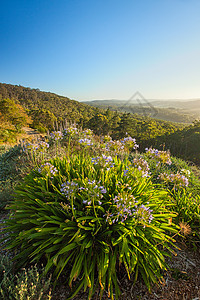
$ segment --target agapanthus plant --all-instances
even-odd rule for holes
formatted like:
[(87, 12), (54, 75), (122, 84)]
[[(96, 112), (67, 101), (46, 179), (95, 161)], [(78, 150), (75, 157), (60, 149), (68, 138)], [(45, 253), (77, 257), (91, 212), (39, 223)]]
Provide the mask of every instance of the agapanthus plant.
[(172, 185), (175, 189), (179, 187), (187, 187), (189, 183), (189, 181), (187, 177), (179, 173), (173, 174), (174, 173), (169, 174), (165, 173), (161, 173), (158, 177), (159, 179), (169, 185)]
[(64, 135), (67, 136), (65, 135), (69, 136), (74, 137), (78, 136), (79, 132), (79, 129), (77, 127), (73, 126), (70, 127), (65, 129), (64, 130)]
[(134, 166), (135, 167), (140, 171), (142, 172), (143, 176), (148, 176), (150, 172), (150, 169), (148, 164), (146, 160), (141, 157), (137, 158), (134, 158), (132, 162), (132, 163)]
[(85, 137), (92, 137), (93, 135), (93, 131), (90, 129), (86, 129), (80, 133)]
[[(165, 256), (174, 241), (169, 232), (177, 233), (176, 226), (169, 220), (176, 215), (166, 210), (166, 203), (169, 208), (169, 197), (166, 191), (156, 188), (149, 179), (142, 177), (140, 171), (135, 168), (127, 161), (123, 162), (116, 157), (112, 158), (113, 168), (108, 170), (106, 166), (102, 168), (100, 164), (94, 164), (88, 155), (74, 155), (62, 159), (58, 158), (38, 170), (31, 172), (17, 189), (15, 199), (9, 208), (13, 212), (10, 219), (6, 223), (6, 230), (9, 234), (6, 243), (9, 249), (18, 251), (15, 258), (17, 266), (23, 266), (31, 262), (44, 261), (46, 273), (51, 269), (54, 273), (54, 279), (57, 280), (61, 274), (66, 277), (69, 285), (72, 289), (71, 300), (82, 287), (89, 290), (88, 299), (92, 297), (96, 288), (100, 289), (100, 299), (104, 291), (113, 299), (119, 297), (120, 291), (118, 283), (120, 269), (123, 264), (129, 279), (132, 273), (136, 281), (139, 273), (150, 290), (150, 283), (155, 283), (162, 275), (162, 270), (166, 269)], [(124, 171), (128, 169), (128, 176), (124, 176)], [(51, 169), (55, 175), (51, 176)], [(48, 180), (48, 185), (43, 183)], [(43, 172), (48, 168), (48, 172)]]
[(161, 151), (157, 149), (151, 148), (146, 148), (145, 150), (147, 155), (148, 155), (149, 158), (154, 159), (157, 161), (157, 165), (159, 165), (161, 163), (169, 165), (171, 165), (172, 161), (171, 163), (170, 155), (169, 151)]
[(27, 152), (31, 152), (31, 151), (43, 153), (49, 148), (49, 144), (47, 142), (43, 141), (37, 141), (39, 142), (31, 143), (30, 142), (24, 145), (24, 151)]
[(135, 150), (139, 148), (139, 146), (140, 145), (136, 144), (136, 139), (129, 136), (124, 138), (120, 141), (124, 146), (125, 144), (125, 147), (131, 150), (133, 149)]
[(53, 177), (58, 171), (51, 163), (47, 162), (46, 163), (40, 166), (38, 170), (38, 172), (45, 176), (46, 177), (50, 177), (52, 179)]
[(105, 168), (105, 166), (108, 171), (109, 169), (114, 167), (114, 163), (113, 158), (109, 155), (110, 156), (106, 156), (105, 154), (100, 155), (102, 156), (92, 157), (91, 160), (94, 165), (98, 165)]
[(89, 138), (83, 138), (78, 141), (81, 145), (86, 146), (92, 146), (93, 145), (93, 141)]
[(49, 148), (49, 143), (48, 143), (44, 141), (38, 141), (36, 142), (32, 142), (26, 143), (23, 147), (24, 152), (28, 155), (30, 155), (34, 163), (35, 162), (36, 164), (36, 160), (44, 160), (46, 154)]
[(64, 136), (62, 131), (54, 131), (50, 133), (50, 136), (52, 140), (57, 141), (63, 139), (63, 135)]

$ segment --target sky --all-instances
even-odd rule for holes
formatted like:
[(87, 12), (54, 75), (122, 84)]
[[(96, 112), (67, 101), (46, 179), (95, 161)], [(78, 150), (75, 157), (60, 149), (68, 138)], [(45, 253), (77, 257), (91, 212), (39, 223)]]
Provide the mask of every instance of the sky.
[(200, 98), (200, 0), (72, 0), (0, 0), (0, 82), (29, 87), (52, 92), (77, 100), (110, 99), (129, 99), (137, 90), (147, 99), (187, 99)]

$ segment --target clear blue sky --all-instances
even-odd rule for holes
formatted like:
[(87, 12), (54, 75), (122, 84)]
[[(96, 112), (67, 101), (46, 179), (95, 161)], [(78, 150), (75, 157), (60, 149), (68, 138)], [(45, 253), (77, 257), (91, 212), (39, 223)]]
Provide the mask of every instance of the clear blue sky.
[(0, 0), (1, 7), (0, 12), (0, 82), (15, 84), (57, 93), (78, 100), (105, 99), (127, 99), (138, 90), (148, 99), (200, 98), (200, 0), (72, 0)]

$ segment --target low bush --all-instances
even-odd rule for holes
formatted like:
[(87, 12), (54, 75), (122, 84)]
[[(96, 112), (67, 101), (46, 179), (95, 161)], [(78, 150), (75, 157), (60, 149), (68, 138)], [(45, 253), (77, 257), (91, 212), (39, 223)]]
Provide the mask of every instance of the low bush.
[(23, 154), (21, 145), (17, 145), (13, 147), (2, 147), (2, 151), (0, 153), (0, 211), (4, 209), (7, 204), (13, 199), (13, 191), (15, 187), (21, 180), (25, 175), (27, 172), (29, 163), (25, 156)]
[(5, 300), (25, 300), (29, 299), (34, 300), (50, 300), (51, 298), (50, 281), (52, 280), (49, 278), (41, 278), (42, 268), (39, 272), (39, 268), (35, 265), (27, 269), (24, 268), (19, 272), (15, 275), (13, 275), (13, 264), (10, 258), (6, 255), (1, 255), (0, 260), (0, 299)]

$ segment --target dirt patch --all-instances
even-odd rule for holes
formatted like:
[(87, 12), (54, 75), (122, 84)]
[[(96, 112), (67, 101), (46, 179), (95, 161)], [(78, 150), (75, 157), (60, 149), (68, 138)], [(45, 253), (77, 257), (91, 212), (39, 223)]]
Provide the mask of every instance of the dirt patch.
[(44, 138), (45, 134), (42, 134), (40, 133), (36, 130), (32, 128), (28, 127), (23, 127), (22, 129), (25, 133), (19, 137), (21, 138), (19, 139), (24, 139), (33, 140), (40, 139)]

